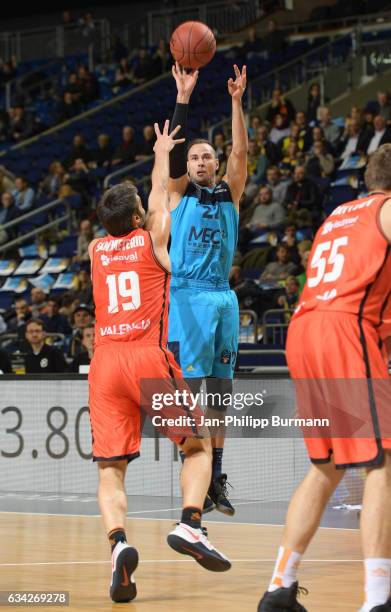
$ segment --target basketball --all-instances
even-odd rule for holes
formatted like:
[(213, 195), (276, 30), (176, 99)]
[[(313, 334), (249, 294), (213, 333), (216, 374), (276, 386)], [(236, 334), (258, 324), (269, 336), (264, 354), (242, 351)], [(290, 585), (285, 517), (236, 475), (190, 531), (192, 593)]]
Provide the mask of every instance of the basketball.
[(216, 50), (216, 41), (213, 33), (208, 26), (201, 22), (195, 21), (189, 21), (183, 23), (176, 28), (171, 37), (170, 44), (170, 49), (173, 57), (183, 68), (195, 70), (209, 63), (212, 59)]

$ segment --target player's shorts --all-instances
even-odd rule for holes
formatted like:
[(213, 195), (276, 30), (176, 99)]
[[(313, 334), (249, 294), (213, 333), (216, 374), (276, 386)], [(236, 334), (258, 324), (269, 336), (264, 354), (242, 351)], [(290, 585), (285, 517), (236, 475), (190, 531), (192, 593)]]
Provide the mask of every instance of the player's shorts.
[[(171, 352), (156, 345), (149, 345), (139, 342), (115, 342), (98, 346), (95, 350), (89, 372), (89, 404), (93, 457), (93, 461), (106, 461), (133, 460), (139, 456), (142, 428), (146, 416), (167, 418), (190, 415), (182, 405), (161, 406), (156, 408), (152, 402), (154, 392), (174, 394), (177, 388), (185, 388), (182, 373)], [(187, 437), (197, 437), (197, 426), (187, 426), (182, 423), (177, 426), (167, 426), (157, 427), (160, 431), (175, 443), (182, 444)], [(202, 411), (197, 407), (191, 414), (194, 418), (202, 416)]]
[[(390, 427), (387, 423), (389, 398), (389, 378), (386, 358), (382, 351), (378, 333), (372, 324), (347, 313), (318, 311), (307, 313), (293, 320), (289, 328), (286, 348), (287, 360), (291, 376), (295, 381), (298, 415), (302, 416), (304, 410), (320, 418), (328, 418), (331, 423), (331, 432), (339, 431), (338, 437), (306, 437), (305, 441), (311, 461), (315, 463), (328, 463), (332, 457), (337, 468), (374, 466), (382, 464), (385, 449), (391, 449), (391, 438)], [(345, 437), (345, 429), (353, 432)]]
[(172, 287), (170, 293), (170, 300), (168, 345), (182, 369), (183, 376), (187, 378), (206, 377), (210, 376), (229, 379), (233, 379), (238, 347), (239, 325), (239, 308), (236, 294), (230, 290), (213, 291), (191, 287)]

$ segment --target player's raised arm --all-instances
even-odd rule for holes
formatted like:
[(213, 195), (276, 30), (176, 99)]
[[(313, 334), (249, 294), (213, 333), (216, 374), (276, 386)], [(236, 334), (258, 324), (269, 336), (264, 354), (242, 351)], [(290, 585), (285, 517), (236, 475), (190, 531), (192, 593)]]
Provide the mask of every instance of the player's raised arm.
[(235, 79), (230, 78), (228, 81), (228, 90), (232, 98), (232, 151), (229, 157), (227, 165), (227, 171), (224, 179), (229, 185), (235, 206), (239, 209), (239, 201), (245, 186), (247, 175), (247, 161), (248, 139), (247, 130), (242, 105), (242, 99), (246, 86), (246, 66), (243, 66), (241, 73), (237, 65), (234, 65)]
[(158, 247), (167, 245), (170, 233), (170, 215), (168, 189), (169, 171), (169, 155), (176, 145), (180, 145), (184, 143), (184, 138), (174, 139), (175, 135), (180, 131), (181, 125), (176, 126), (169, 134), (169, 119), (164, 124), (163, 132), (161, 132), (157, 123), (154, 124), (156, 136), (156, 141), (154, 146), (155, 158), (154, 167), (152, 173), (152, 188), (149, 196), (148, 207), (148, 216), (146, 224), (146, 229), (150, 231), (154, 245)]
[[(188, 106), (192, 92), (196, 84), (198, 77), (198, 70), (187, 73), (176, 61), (172, 68), (172, 73), (176, 82), (177, 90), (177, 96), (175, 109), (171, 124), (171, 129), (175, 129), (180, 124), (181, 128), (177, 135), (180, 138), (186, 139), (187, 129)], [(186, 151), (185, 140), (173, 149), (170, 154), (170, 177), (169, 184), (170, 202), (174, 208), (178, 203), (178, 200), (182, 197), (186, 190), (188, 184)]]

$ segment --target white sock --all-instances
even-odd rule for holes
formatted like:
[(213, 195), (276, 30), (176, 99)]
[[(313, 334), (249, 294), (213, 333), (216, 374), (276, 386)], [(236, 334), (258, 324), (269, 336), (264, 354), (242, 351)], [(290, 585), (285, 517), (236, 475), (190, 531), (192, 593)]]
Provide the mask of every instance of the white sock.
[(377, 558), (370, 558), (364, 560), (365, 568), (365, 588), (366, 600), (360, 612), (370, 612), (375, 607), (386, 603), (390, 596), (391, 582), (391, 559)]
[(302, 555), (287, 548), (281, 546), (279, 549), (278, 555), (274, 569), (273, 575), (269, 586), (268, 591), (274, 591), (282, 587), (290, 587), (297, 578), (297, 572)]

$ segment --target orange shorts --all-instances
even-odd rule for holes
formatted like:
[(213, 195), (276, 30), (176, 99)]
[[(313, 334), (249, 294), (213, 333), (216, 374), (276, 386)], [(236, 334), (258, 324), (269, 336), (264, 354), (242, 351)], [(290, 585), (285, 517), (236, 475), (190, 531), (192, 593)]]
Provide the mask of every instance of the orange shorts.
[(295, 383), (297, 408), (300, 417), (312, 415), (337, 423), (336, 428), (330, 427), (330, 436), (314, 437), (304, 437), (311, 462), (328, 463), (332, 454), (335, 465), (340, 468), (374, 466), (382, 464), (385, 449), (391, 449), (391, 432), (389, 412), (389, 379), (386, 355), (382, 352), (379, 336), (374, 326), (363, 319), (360, 324), (358, 317), (347, 313), (327, 311), (315, 311), (306, 313), (293, 320), (289, 328), (286, 348), (287, 360), (291, 376)]
[(89, 403), (93, 458), (94, 461), (114, 461), (126, 459), (130, 461), (139, 456), (142, 428), (146, 416), (152, 417), (158, 414), (162, 418), (193, 417), (193, 425), (158, 426), (158, 430), (175, 442), (181, 445), (187, 437), (199, 437), (197, 426), (203, 413), (197, 406), (191, 414), (183, 405), (163, 406), (158, 413), (152, 407), (152, 397), (154, 392), (175, 394), (175, 389), (187, 388), (182, 378), (182, 373), (171, 352), (156, 345), (148, 345), (136, 342), (114, 342), (98, 346), (95, 350), (89, 373)]

